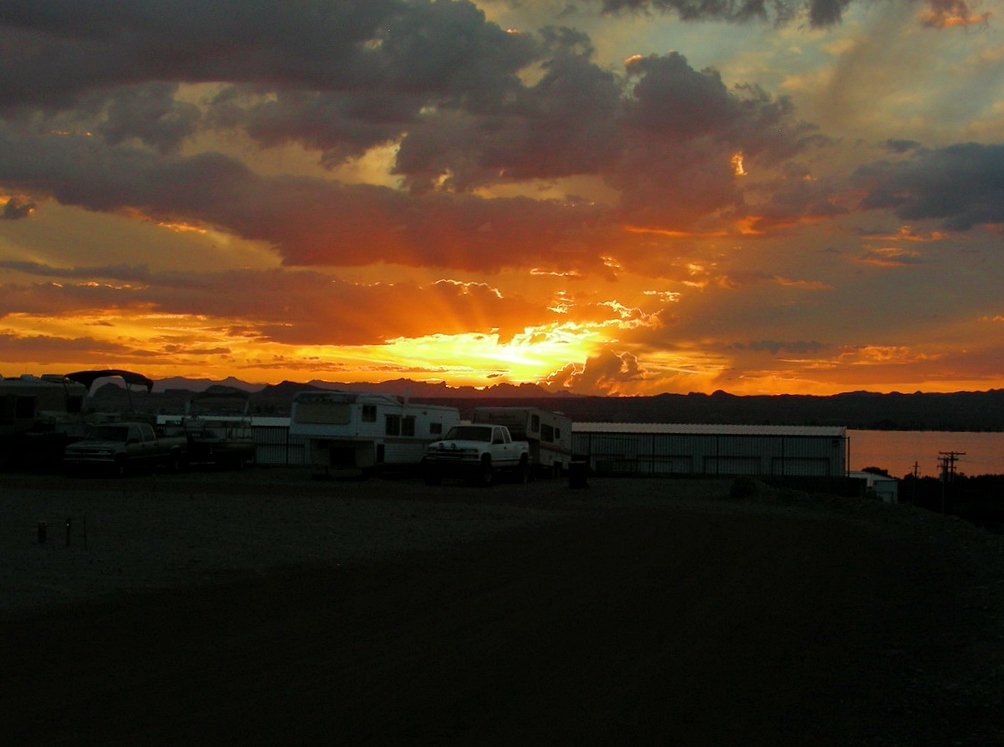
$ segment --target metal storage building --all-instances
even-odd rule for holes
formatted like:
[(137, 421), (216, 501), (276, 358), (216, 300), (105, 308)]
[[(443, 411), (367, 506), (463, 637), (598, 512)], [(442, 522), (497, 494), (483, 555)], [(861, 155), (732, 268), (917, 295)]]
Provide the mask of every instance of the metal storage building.
[(614, 474), (778, 477), (782, 476), (843, 477), (847, 470), (846, 428), (827, 426), (773, 426), (577, 422), (572, 424), (574, 458), (587, 460), (591, 472), (598, 474)]

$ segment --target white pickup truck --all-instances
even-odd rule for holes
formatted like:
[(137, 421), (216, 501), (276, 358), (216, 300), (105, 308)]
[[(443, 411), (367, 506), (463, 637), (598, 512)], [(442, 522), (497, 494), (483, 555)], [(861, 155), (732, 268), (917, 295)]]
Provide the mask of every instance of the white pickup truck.
[(513, 441), (507, 426), (484, 424), (463, 424), (451, 427), (443, 439), (429, 444), (422, 462), (423, 474), (426, 484), (438, 485), (444, 477), (464, 477), (484, 486), (492, 486), (499, 471), (513, 474), (519, 482), (527, 480), (529, 469), (529, 448), (526, 441)]
[(70, 473), (85, 468), (109, 470), (119, 477), (130, 471), (143, 468), (167, 467), (170, 471), (180, 471), (187, 458), (187, 439), (185, 435), (171, 436), (158, 435), (152, 426), (146, 423), (110, 423), (93, 426), (82, 439), (66, 446), (63, 457), (64, 469)]

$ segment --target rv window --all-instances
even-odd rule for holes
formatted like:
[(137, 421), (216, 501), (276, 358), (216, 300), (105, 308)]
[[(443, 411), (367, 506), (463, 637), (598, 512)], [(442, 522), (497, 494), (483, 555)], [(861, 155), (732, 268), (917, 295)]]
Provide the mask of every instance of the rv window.
[(321, 424), (344, 425), (350, 423), (352, 415), (350, 405), (338, 403), (315, 402), (297, 402), (294, 411), (294, 415), (296, 422), (304, 424)]
[(554, 431), (553, 426), (545, 423), (541, 429), (541, 440), (545, 442), (554, 442)]
[(536, 432), (540, 430), (540, 416), (535, 414), (531, 416), (531, 431)]
[(376, 405), (362, 405), (362, 422), (376, 422), (377, 418), (377, 409)]
[(416, 420), (415, 416), (405, 416), (402, 421), (401, 435), (406, 436), (415, 436), (415, 424)]
[(439, 422), (433, 422), (429, 424), (429, 433), (432, 435), (438, 435), (442, 434), (443, 424)]
[(385, 416), (385, 434), (389, 436), (398, 436), (401, 432), (401, 416), (390, 414)]

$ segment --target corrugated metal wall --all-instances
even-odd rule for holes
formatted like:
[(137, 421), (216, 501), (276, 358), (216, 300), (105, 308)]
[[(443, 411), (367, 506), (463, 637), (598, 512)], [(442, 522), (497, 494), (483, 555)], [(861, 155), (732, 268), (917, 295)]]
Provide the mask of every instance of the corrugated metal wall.
[(573, 451), (577, 455), (588, 459), (592, 470), (600, 474), (646, 474), (784, 476), (841, 476), (845, 470), (846, 441), (833, 436), (736, 434), (685, 434), (580, 432), (573, 434)]
[(266, 426), (254, 425), (252, 431), (256, 446), (255, 463), (262, 465), (280, 465), (301, 466), (307, 464), (306, 453), (306, 437), (289, 436), (289, 426)]
[[(579, 432), (572, 435), (573, 454), (589, 461), (590, 469), (598, 474), (760, 476), (842, 477), (846, 468), (846, 441), (838, 436), (746, 434), (628, 433)], [(252, 430), (256, 444), (256, 464), (307, 466), (307, 437), (290, 436), (288, 425), (254, 425)]]

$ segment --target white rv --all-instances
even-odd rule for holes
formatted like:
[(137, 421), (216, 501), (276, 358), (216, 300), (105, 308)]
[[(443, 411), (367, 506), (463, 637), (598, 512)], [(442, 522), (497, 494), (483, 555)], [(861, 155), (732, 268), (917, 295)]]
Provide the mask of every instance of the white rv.
[(337, 391), (297, 392), (293, 400), (289, 435), (307, 438), (307, 462), (327, 475), (332, 468), (360, 469), (365, 473), (374, 472), (383, 466), (418, 467), (425, 453), (426, 445), (441, 438), (449, 428), (460, 422), (459, 410), (453, 407), (410, 403), (405, 399), (386, 394)]
[(535, 407), (523, 406), (502, 406), (498, 407), (475, 407), (473, 413), (473, 423), (487, 423), (507, 426), (513, 439), (527, 441), (529, 445), (530, 465), (536, 472), (558, 476), (569, 467), (572, 460), (572, 420), (565, 415)]

